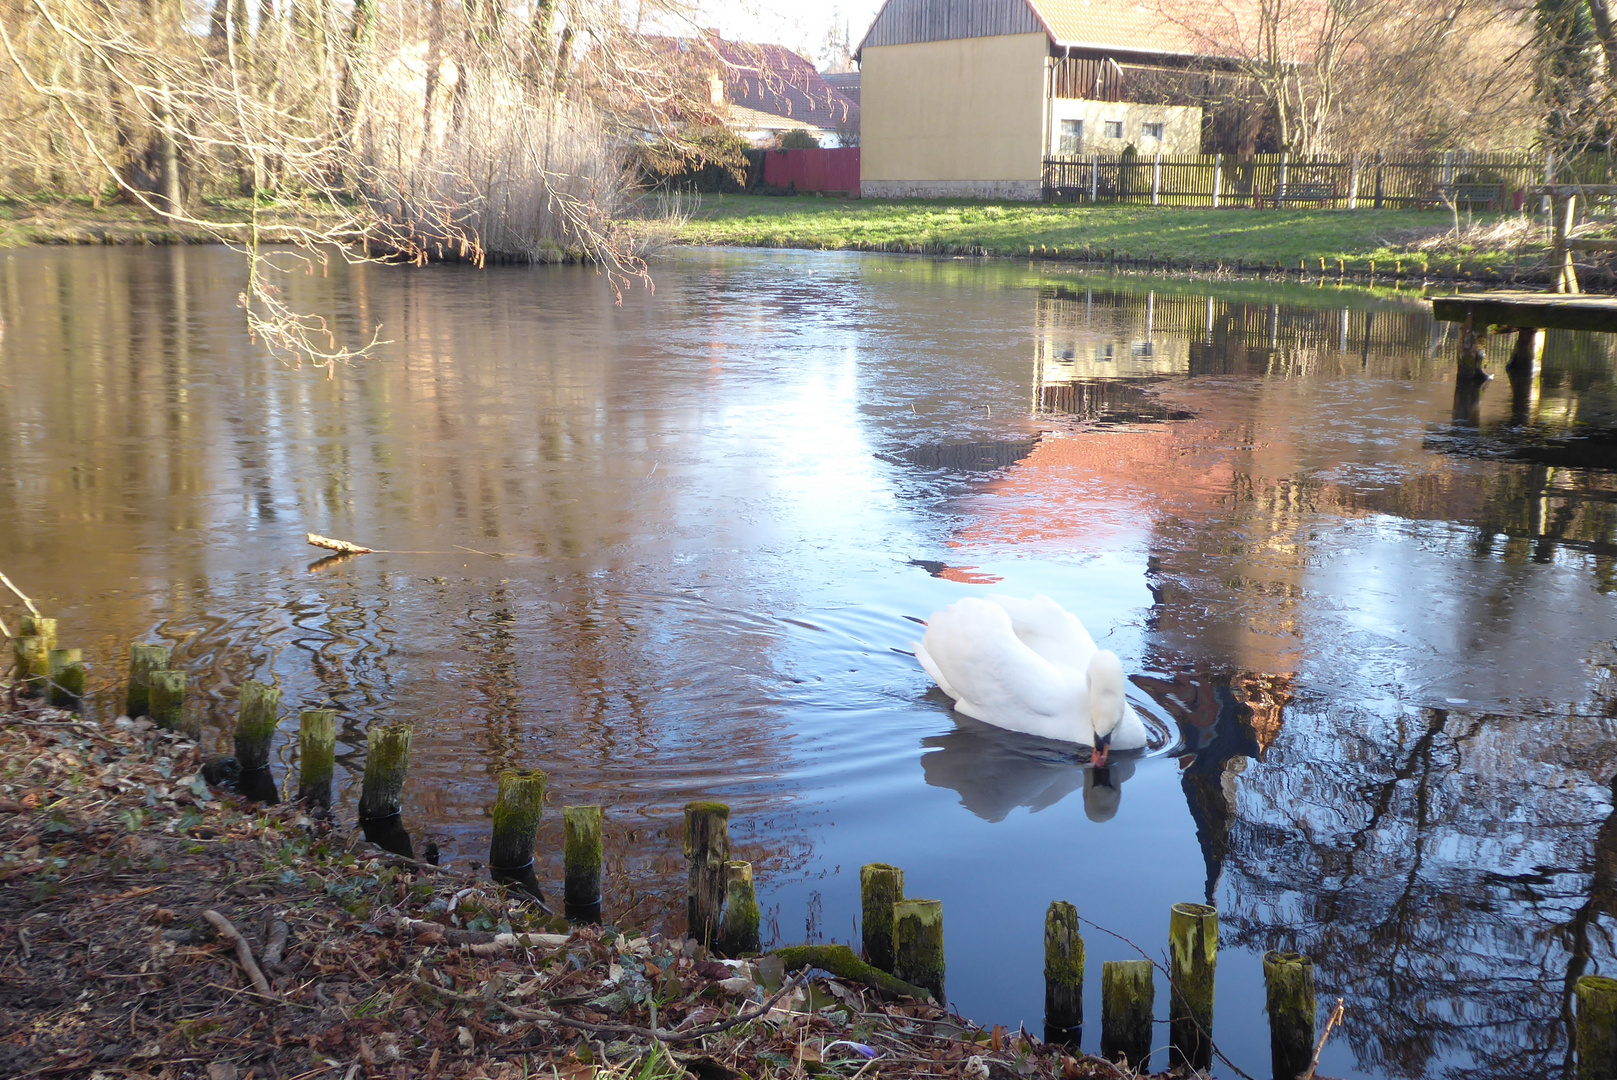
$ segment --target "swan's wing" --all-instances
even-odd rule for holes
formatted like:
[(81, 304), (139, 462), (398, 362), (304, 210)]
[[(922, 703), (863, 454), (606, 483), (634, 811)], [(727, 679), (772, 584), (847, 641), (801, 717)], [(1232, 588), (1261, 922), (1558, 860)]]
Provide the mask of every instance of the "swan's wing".
[(1018, 638), (1033, 651), (1055, 666), (1083, 672), (1097, 646), (1079, 619), (1047, 596), (1039, 595), (1029, 599), (994, 594), (986, 599), (1006, 611)]
[(958, 700), (960, 695), (952, 686), (935, 661), (928, 652), (923, 641), (913, 644), (914, 653), (923, 668), (936, 683), (950, 698)]
[(1021, 641), (1014, 630), (1009, 614), (1001, 607), (984, 599), (966, 598), (930, 616), (922, 647), (931, 662), (927, 671), (954, 697), (964, 713), (1006, 727), (1005, 719), (1028, 715), (1055, 717), (1071, 712), (1073, 693), (1064, 674)]

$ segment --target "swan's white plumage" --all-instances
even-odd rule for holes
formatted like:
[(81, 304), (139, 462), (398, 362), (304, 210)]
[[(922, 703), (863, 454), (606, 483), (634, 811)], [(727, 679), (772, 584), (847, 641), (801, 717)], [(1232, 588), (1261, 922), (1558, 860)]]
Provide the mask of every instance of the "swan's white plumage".
[[(918, 661), (962, 713), (1000, 728), (1093, 747), (1095, 740), (1090, 697), (1090, 665), (1099, 650), (1079, 620), (1047, 597), (1020, 598), (994, 596), (964, 599), (930, 616), (923, 640), (914, 647)], [(1110, 742), (1114, 750), (1140, 749), (1146, 745), (1145, 725), (1132, 707), (1125, 703)]]

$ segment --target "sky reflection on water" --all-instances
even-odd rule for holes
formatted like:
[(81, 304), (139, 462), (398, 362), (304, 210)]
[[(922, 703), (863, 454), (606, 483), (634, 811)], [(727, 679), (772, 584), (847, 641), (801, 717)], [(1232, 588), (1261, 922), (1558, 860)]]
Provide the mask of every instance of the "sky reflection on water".
[[(1413, 301), (1324, 288), (1103, 278), (1008, 264), (797, 253), (681, 252), (659, 269), (657, 292), (614, 305), (600, 278), (580, 268), (412, 271), (367, 267), (287, 283), (297, 303), (334, 305), (347, 329), (384, 325), (385, 359), (326, 378), (273, 363), (242, 343), (234, 302), (241, 268), (222, 250), (29, 250), (0, 254), (0, 542), (9, 572), (56, 612), (110, 687), (129, 639), (172, 640), (219, 746), (242, 679), (278, 676), (289, 706), (330, 702), (342, 711), (340, 760), (355, 779), (368, 723), (406, 719), (418, 727), (404, 820), (458, 860), (481, 857), (494, 772), (510, 763), (544, 767), (556, 802), (607, 806), (608, 911), (658, 921), (679, 907), (679, 807), (694, 796), (725, 798), (779, 939), (854, 938), (860, 863), (902, 864), (911, 894), (945, 900), (951, 999), (972, 1017), (1040, 1028), (1042, 913), (1052, 898), (1157, 955), (1172, 902), (1213, 897), (1224, 919), (1216, 1035), (1225, 1053), (1255, 1075), (1268, 1067), (1259, 957), (1266, 947), (1297, 948), (1315, 957), (1322, 995), (1344, 994), (1353, 1011), (1322, 1068), (1336, 1076), (1550, 1075), (1563, 1067), (1565, 986), (1578, 970), (1612, 970), (1614, 728), (1617, 398), (1609, 339), (1549, 334), (1542, 380), (1454, 401), (1452, 335)], [(951, 714), (909, 655), (920, 618), (957, 597), (991, 589), (1056, 596), (1125, 659), (1163, 746), (1097, 779), (1053, 745), (1019, 741)], [(1098, 1045), (1099, 962), (1137, 954), (1098, 929), (1089, 935), (1088, 1049)], [(396, 552), (323, 562), (301, 543), (308, 530)], [(559, 813), (540, 836), (556, 878)]]

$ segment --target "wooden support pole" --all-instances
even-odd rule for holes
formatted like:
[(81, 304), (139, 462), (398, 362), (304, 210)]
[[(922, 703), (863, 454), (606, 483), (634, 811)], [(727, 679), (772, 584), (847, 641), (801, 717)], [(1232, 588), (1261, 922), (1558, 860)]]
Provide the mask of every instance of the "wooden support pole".
[(942, 900), (906, 899), (894, 904), (894, 974), (897, 978), (929, 990), (940, 1005), (945, 1004), (945, 959), (942, 908)]
[(760, 947), (760, 910), (756, 900), (752, 867), (749, 862), (730, 860), (724, 863), (725, 902), (716, 944), (718, 952), (723, 956), (734, 958), (746, 953), (757, 953)]
[(331, 794), (335, 757), (336, 711), (327, 709), (313, 709), (301, 711), (299, 734), (299, 800), (328, 807), (332, 804)]
[(165, 669), (149, 673), (149, 699), (151, 719), (161, 728), (182, 733), (191, 733), (185, 715), (184, 704), (186, 684), (186, 675), (182, 672)]
[(603, 809), (597, 805), (563, 806), (564, 838), (564, 906), (568, 916), (583, 921), (599, 921), (602, 895), (603, 841)]
[(542, 901), (542, 895), (534, 867), (534, 842), (542, 812), (546, 775), (540, 770), (507, 770), (500, 773), (494, 809), (489, 863), (492, 877), (497, 881), (518, 886)]
[(411, 729), (406, 725), (371, 726), (367, 732), (367, 749), (358, 812), (361, 821), (379, 821), (400, 815), (402, 789), (408, 770)]
[(171, 651), (168, 645), (132, 644), (129, 674), (129, 683), (126, 696), (126, 715), (132, 718), (148, 715), (150, 711), (149, 698), (150, 677), (153, 672), (168, 669), (171, 661)]
[(894, 970), (893, 905), (904, 898), (904, 873), (902, 869), (881, 863), (863, 865), (860, 872), (862, 916), (861, 921), (862, 946), (865, 960), (874, 967), (891, 974)]
[(1083, 1021), (1083, 983), (1085, 968), (1085, 946), (1079, 931), (1078, 912), (1070, 902), (1056, 901), (1050, 904), (1046, 915), (1044, 937), (1045, 1019), (1047, 1041), (1078, 1041)]
[(256, 680), (247, 680), (240, 689), (238, 700), (238, 715), (234, 735), (235, 756), (243, 772), (254, 772), (268, 768), (270, 748), (277, 729), (280, 692), (278, 687), (268, 685)]
[(82, 651), (78, 649), (52, 649), (48, 655), (49, 681), (48, 703), (57, 707), (76, 710), (81, 707), (85, 689), (85, 671), (82, 660)]
[(1571, 252), (1567, 242), (1575, 223), (1576, 194), (1566, 194), (1562, 212), (1554, 216), (1554, 238), (1551, 255), (1552, 293), (1576, 294), (1580, 291)]
[(1577, 1059), (1577, 1080), (1612, 1080), (1617, 1077), (1617, 979), (1595, 975), (1582, 975), (1575, 984), (1576, 1013), (1575, 1034), (1575, 1047)]
[(1273, 1080), (1296, 1080), (1310, 1066), (1314, 1045), (1316, 1007), (1313, 966), (1309, 958), (1295, 952), (1268, 951), (1263, 958), (1271, 1042)]
[(1205, 1071), (1210, 1066), (1218, 921), (1216, 908), (1202, 904), (1182, 903), (1173, 905), (1170, 918), (1170, 1068), (1184, 1066)]
[(46, 647), (45, 639), (37, 635), (22, 635), (13, 639), (13, 655), (17, 680), (24, 696), (38, 696), (44, 693), (49, 680), (49, 657), (50, 649)]
[(19, 620), (19, 639), (35, 639), (30, 656), (30, 669), (25, 678), (24, 693), (34, 696), (46, 695), (50, 681), (50, 653), (58, 648), (58, 624), (57, 619), (26, 615)]
[(1537, 374), (1540, 367), (1544, 343), (1544, 335), (1542, 330), (1537, 328), (1519, 328), (1511, 357), (1507, 364), (1507, 370), (1520, 370)]
[(685, 805), (685, 834), (683, 850), (689, 861), (687, 889), (687, 934), (704, 945), (710, 945), (719, 929), (724, 893), (724, 864), (729, 861), (730, 849), (728, 831), (729, 807), (721, 803), (698, 801)]
[(1102, 1021), (1101, 1056), (1111, 1062), (1124, 1061), (1137, 1072), (1146, 1073), (1152, 1045), (1152, 1026), (1154, 1011), (1154, 973), (1150, 961), (1105, 961), (1102, 970)]

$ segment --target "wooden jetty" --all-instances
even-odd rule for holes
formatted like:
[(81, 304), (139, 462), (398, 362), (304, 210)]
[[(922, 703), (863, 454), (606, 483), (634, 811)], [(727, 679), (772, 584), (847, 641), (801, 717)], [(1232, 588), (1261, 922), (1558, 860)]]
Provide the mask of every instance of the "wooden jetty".
[(1431, 297), (1434, 317), (1442, 321), (1465, 322), (1469, 317), (1478, 328), (1492, 325), (1516, 328), (1561, 329), (1607, 332), (1617, 332), (1617, 298), (1574, 293), (1540, 293), (1521, 291), (1497, 291)]

